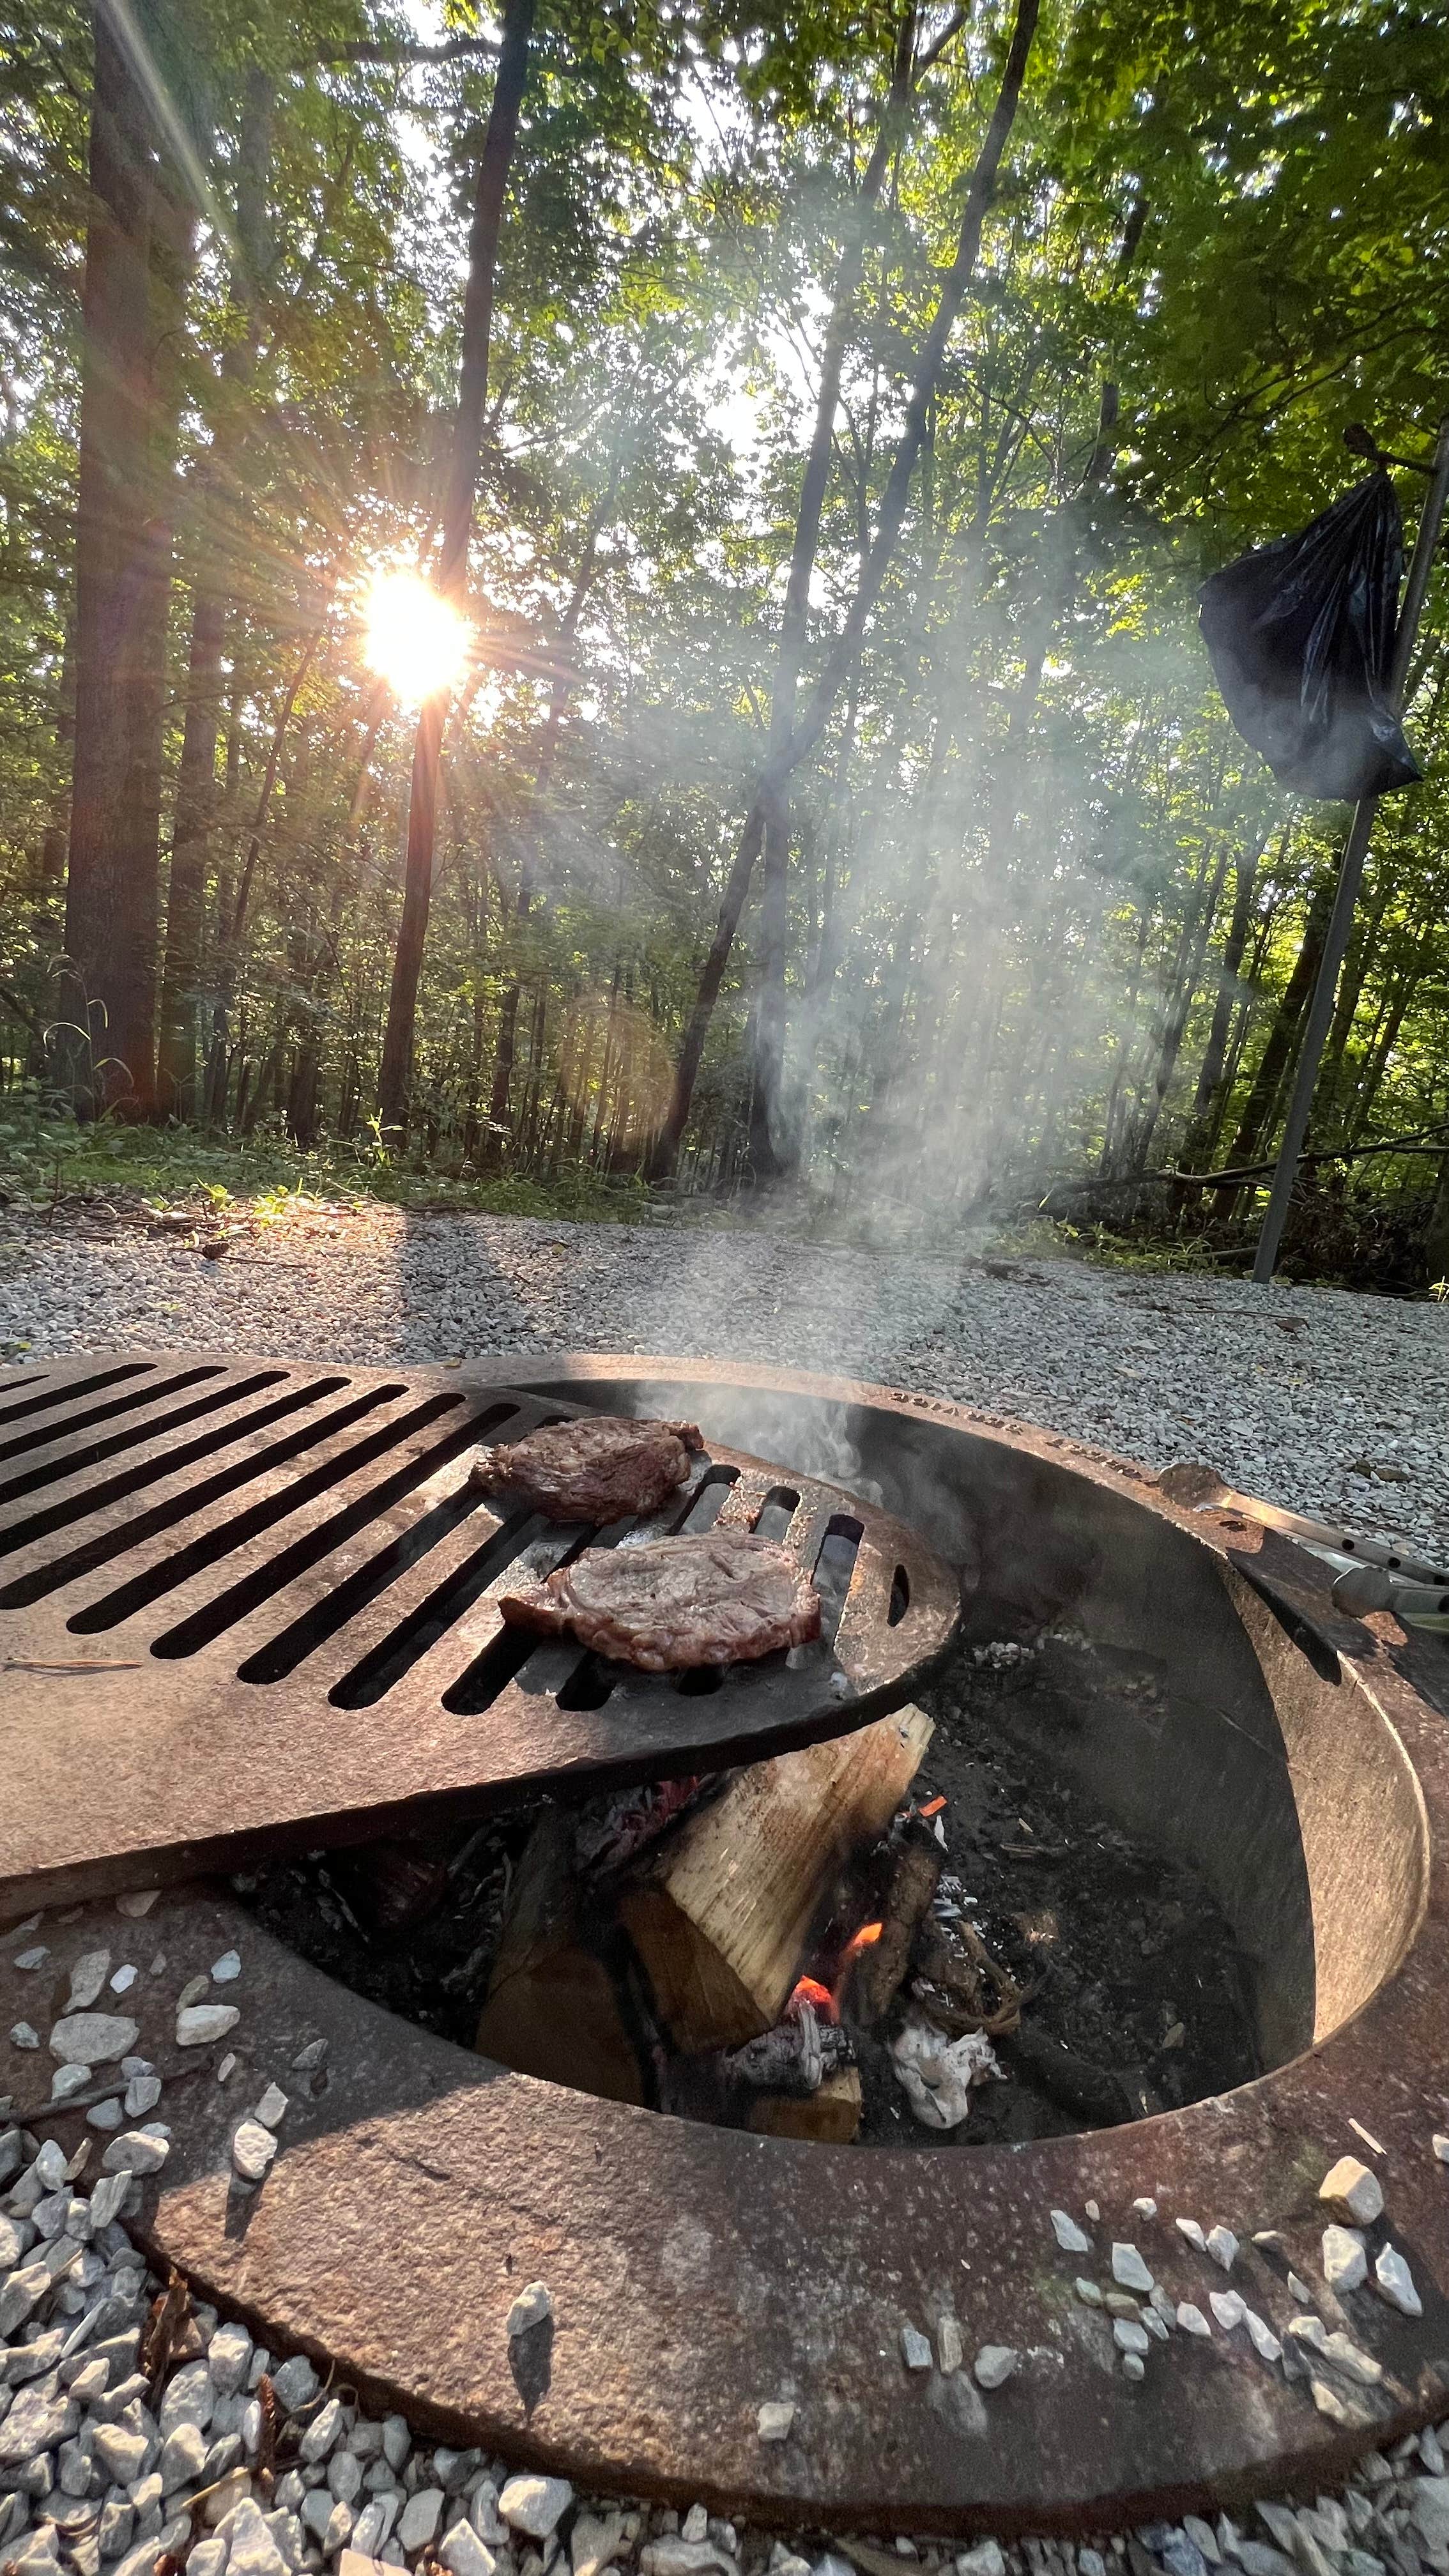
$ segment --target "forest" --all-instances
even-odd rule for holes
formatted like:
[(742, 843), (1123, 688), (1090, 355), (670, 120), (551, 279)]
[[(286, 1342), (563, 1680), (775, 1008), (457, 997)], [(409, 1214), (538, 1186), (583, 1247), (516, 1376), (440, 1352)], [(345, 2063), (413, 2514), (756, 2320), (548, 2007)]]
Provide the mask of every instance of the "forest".
[[(1229, 721), (1197, 630), (1198, 585), (1241, 551), (1302, 526), (1364, 474), (1343, 435), (1361, 423), (1390, 451), (1410, 539), (1449, 386), (1449, 27), (1435, 0), (686, 0), (293, 0), (4, 0), (0, 200), (0, 1116), (6, 1139), (160, 1132), (213, 1154), (275, 1139), (312, 1168), (596, 1212), (680, 1199), (766, 1204), (860, 1239), (952, 1244), (978, 1225), (1245, 1267), (1327, 925), (1348, 808), (1285, 792)], [(1449, 1274), (1449, 582), (1434, 578), (1408, 679), (1407, 729), (1425, 779), (1382, 800), (1317, 1087), (1285, 1251), (1289, 1273), (1425, 1292)]]

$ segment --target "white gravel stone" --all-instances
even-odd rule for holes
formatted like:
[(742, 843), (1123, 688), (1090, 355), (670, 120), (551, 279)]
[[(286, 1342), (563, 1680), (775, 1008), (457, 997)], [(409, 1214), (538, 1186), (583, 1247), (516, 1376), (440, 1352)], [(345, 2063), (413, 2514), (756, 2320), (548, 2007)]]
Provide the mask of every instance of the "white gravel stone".
[(51, 2100), (62, 2100), (87, 2088), (92, 2080), (92, 2069), (88, 2066), (73, 2064), (61, 2064), (54, 2070), (51, 2085)]
[(1449, 2134), (1441, 2133), (1434, 2133), (1432, 2139), (1432, 2151), (1435, 2158), (1442, 2163), (1449, 2164)]
[(1113, 2278), (1125, 2289), (1147, 2297), (1154, 2285), (1153, 2276), (1135, 2244), (1128, 2242), (1113, 2242), (1111, 2250), (1111, 2267)]
[(1150, 2348), (1150, 2337), (1143, 2326), (1129, 2319), (1119, 2318), (1113, 2320), (1113, 2338), (1119, 2352), (1146, 2355)]
[(324, 2459), (346, 2432), (347, 2426), (341, 2401), (333, 2397), (316, 2415), (303, 2434), (299, 2446), (299, 2456), (305, 2463), (315, 2463)]
[(22, 2020), (11, 2026), (9, 2036), (12, 2045), (22, 2051), (37, 2050), (40, 2046), (39, 2034), (31, 2024)]
[(253, 2350), (252, 2339), (244, 2327), (236, 2323), (227, 2323), (217, 2327), (208, 2346), (206, 2358), (209, 2376), (219, 2395), (238, 2393), (244, 2388)]
[(1090, 2253), (1092, 2241), (1066, 2211), (1053, 2209), (1048, 2213), (1057, 2244), (1061, 2250), (1078, 2255)]
[(211, 2425), (215, 2404), (215, 2392), (206, 2360), (198, 2360), (182, 2365), (169, 2379), (158, 2411), (158, 2423), (163, 2438), (178, 2426), (187, 2424), (202, 2433)]
[(254, 2117), (267, 2127), (273, 2129), (277, 2128), (285, 2115), (289, 2098), (273, 2081), (269, 2083), (255, 2106)]
[(908, 2372), (928, 2372), (933, 2368), (934, 2356), (929, 2339), (914, 2326), (907, 2324), (901, 2328), (900, 2340), (902, 2357)]
[(1100, 2308), (1104, 2303), (1103, 2293), (1099, 2285), (1087, 2276), (1077, 2276), (1074, 2285), (1075, 2293), (1078, 2299), (1089, 2306)]
[(1238, 2241), (1231, 2227), (1209, 2227), (1203, 2246), (1204, 2253), (1209, 2254), (1222, 2271), (1230, 2273), (1238, 2257)]
[(135, 2022), (121, 2016), (83, 2012), (59, 2018), (50, 2031), (49, 2044), (52, 2055), (62, 2063), (82, 2063), (91, 2068), (119, 2059), (132, 2049), (140, 2032)]
[(404, 2506), (398, 2526), (398, 2538), (404, 2550), (409, 2552), (425, 2547), (433, 2541), (438, 2530), (445, 2500), (440, 2487), (424, 2487), (413, 2494)]
[(139, 1971), (133, 1963), (123, 1963), (110, 1978), (109, 1982), (111, 1991), (117, 1994), (125, 1994), (136, 1983)]
[(762, 2403), (757, 2411), (757, 2435), (760, 2440), (771, 2443), (782, 2443), (789, 2438), (797, 2409), (791, 2400), (775, 2400)]
[(295, 2355), (278, 2366), (271, 2375), (274, 2392), (282, 2408), (288, 2412), (294, 2412), (307, 2405), (318, 2390), (320, 2384), (316, 2370), (310, 2360), (304, 2355)]
[(940, 2320), (937, 2330), (937, 2354), (940, 2371), (945, 2375), (951, 2375), (961, 2367), (964, 2357), (964, 2345), (961, 2327), (954, 2317), (948, 2316)]
[(1339, 2295), (1362, 2285), (1367, 2277), (1367, 2255), (1362, 2235), (1334, 2222), (1322, 2232), (1322, 2261), (1324, 2276), (1330, 2288)]
[(988, 2539), (955, 2556), (956, 2576), (1006, 2576), (1006, 2561), (1000, 2545), (995, 2539)]
[(1345, 2221), (1359, 2228), (1372, 2224), (1384, 2211), (1384, 2195), (1379, 2178), (1356, 2158), (1346, 2156), (1339, 2159), (1324, 2178), (1319, 2190), (1319, 2200), (1340, 2213)]
[(141, 1919), (149, 1913), (157, 1900), (159, 1889), (128, 1891), (116, 1898), (116, 1910), (130, 1919)]
[(438, 2555), (452, 2576), (495, 2576), (496, 2562), (493, 2554), (466, 2520), (452, 2526), (439, 2547)]
[(240, 2123), (233, 2135), (231, 2145), (232, 2161), (237, 2174), (250, 2183), (260, 2183), (277, 2152), (277, 2140), (272, 2131), (255, 2118), (249, 2118)]
[(513, 2530), (539, 2541), (549, 2538), (573, 2499), (573, 2488), (568, 2480), (543, 2476), (518, 2476), (507, 2480), (500, 2494), (499, 2509), (502, 2519)]
[(182, 2423), (173, 2430), (164, 2442), (159, 2464), (163, 2493), (169, 2494), (182, 2485), (199, 2481), (205, 2464), (207, 2447), (203, 2434), (192, 2424)]
[(228, 2576), (287, 2576), (287, 2563), (255, 2500), (249, 2496), (239, 2501), (227, 2519)]
[(1255, 2349), (1262, 2360), (1274, 2364), (1282, 2358), (1283, 2344), (1263, 2318), (1245, 2305), (1243, 2313), (1243, 2322)]
[(1158, 2205), (1156, 2199), (1150, 2196), (1142, 2196), (1134, 2199), (1132, 2206), (1134, 2213), (1147, 2220), (1154, 2219), (1158, 2213)]
[(91, 2106), (86, 2113), (87, 2124), (103, 2132), (113, 2131), (120, 2127), (124, 2114), (122, 2100), (118, 2097), (110, 2097)]
[(110, 1973), (112, 1954), (108, 1948), (83, 1953), (72, 1966), (66, 2012), (72, 2014), (87, 2010), (99, 1997)]
[(1236, 2292), (1211, 2292), (1209, 2296), (1209, 2305), (1218, 2324), (1226, 2331), (1231, 2331), (1243, 2323), (1246, 2313), (1245, 2303)]
[(1375, 2259), (1374, 2276), (1379, 2292), (1393, 2306), (1409, 2317), (1421, 2317), (1423, 2312), (1422, 2304), (1406, 2260), (1391, 2244), (1385, 2244)]
[(506, 2320), (506, 2332), (510, 2338), (523, 2333), (553, 2317), (554, 2312), (551, 2295), (543, 2282), (536, 2281), (527, 2285), (512, 2302)]
[(213, 1983), (222, 1984), (234, 1981), (241, 1975), (242, 1963), (240, 1953), (234, 1948), (225, 1952), (211, 1965), (210, 1976)]
[(987, 2392), (1001, 2387), (1018, 2369), (1020, 2356), (1016, 2349), (993, 2344), (984, 2344), (976, 2353), (973, 2365), (973, 2373), (978, 2385)]
[(240, 2010), (235, 2006), (211, 2004), (194, 2004), (178, 2011), (175, 2035), (178, 2046), (193, 2047), (211, 2044), (225, 2037), (241, 2020)]
[(160, 2102), (163, 2090), (161, 2079), (153, 2074), (140, 2074), (132, 2077), (124, 2096), (124, 2111), (127, 2118), (140, 2119)]
[(108, 2173), (124, 2172), (143, 2176), (159, 2171), (169, 2152), (169, 2141), (146, 2130), (124, 2132), (106, 2147), (102, 2160), (103, 2170)]
[(1206, 2235), (1198, 2221), (1178, 2216), (1174, 2223), (1177, 2229), (1198, 2252), (1206, 2252)]
[(1140, 2382), (1145, 2376), (1145, 2363), (1141, 2355), (1135, 2352), (1123, 2353), (1121, 2364), (1122, 2373), (1129, 2381)]

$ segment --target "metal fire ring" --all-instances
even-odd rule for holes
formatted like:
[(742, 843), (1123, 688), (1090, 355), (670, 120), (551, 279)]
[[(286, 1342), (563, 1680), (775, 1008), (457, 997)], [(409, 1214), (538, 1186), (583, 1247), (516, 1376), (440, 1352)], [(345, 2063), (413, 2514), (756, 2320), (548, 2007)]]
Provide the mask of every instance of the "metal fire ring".
[[(476, 1812), (547, 1784), (636, 1781), (766, 1756), (855, 1727), (898, 1705), (956, 1632), (958, 1581), (917, 1534), (832, 1483), (713, 1444), (660, 1512), (595, 1532), (496, 1504), (468, 1484), (470, 1451), (588, 1409), (443, 1368), (365, 1369), (139, 1354), (48, 1364), (0, 1375), (0, 1707), (9, 1775), (0, 1807), (0, 1916), (38, 1898), (58, 1901), (244, 1861), (283, 1842), (342, 1843), (447, 1812)], [(765, 1529), (818, 1575), (827, 1606), (820, 1640), (726, 1670), (652, 1676), (502, 1623), (498, 1595), (591, 1546), (709, 1526)]]
[[(716, 1439), (769, 1398), (797, 1447), (844, 1432), (898, 1511), (914, 1507), (980, 1584), (975, 1599), (1136, 1643), (1194, 1686), (1209, 1760), (1275, 1765), (1292, 1786), (1322, 1952), (1310, 2045), (1257, 2083), (1135, 2126), (1013, 2147), (892, 2153), (759, 2138), (669, 2119), (513, 2076), (363, 2002), (282, 1949), (230, 1898), (201, 1889), (163, 1892), (143, 1923), (98, 1902), (46, 1931), (51, 1963), (22, 1976), (0, 1949), (0, 2028), (61, 2009), (71, 1958), (100, 1944), (143, 1968), (128, 1994), (176, 2142), (135, 2223), (144, 2244), (277, 2350), (302, 2348), (374, 2406), (400, 2405), (437, 2438), (481, 2444), (580, 2481), (814, 2530), (1087, 2531), (1337, 2484), (1353, 2459), (1443, 2415), (1449, 2402), (1449, 2173), (1431, 2151), (1443, 2112), (1443, 1997), (1449, 1986), (1449, 1695), (1388, 1617), (1352, 1622), (1332, 1610), (1325, 1569), (1276, 1533), (1169, 1501), (1150, 1477), (1059, 1438), (933, 1399), (757, 1367), (619, 1358), (534, 1363), (532, 1392), (649, 1412), (690, 1410)], [(1154, 2347), (1139, 2387), (1116, 2368), (1107, 2319), (1073, 2297), (1078, 2270), (1103, 2278), (1112, 2238), (1132, 2238), (1176, 2299), (1230, 2287), (1279, 2328), (1295, 2313), (1287, 2267), (1383, 2371), (1332, 2416), (1233, 2329)], [(1319, 2179), (1350, 2151), (1383, 2176), (1392, 2238), (1411, 2264), (1424, 2316), (1400, 2316), (1365, 2286), (1334, 2309), (1321, 2275)], [(230, 2083), (171, 2044), (178, 1986), (234, 1944), (243, 1956)], [(271, 2076), (292, 2096), (276, 2164), (255, 2193), (230, 2175), (229, 2132)], [(0, 2041), (0, 2092), (70, 2151), (86, 2134), (83, 2105), (45, 2105), (46, 2060)], [(968, 2358), (954, 2374), (906, 2370), (900, 2334), (956, 2318)], [(554, 2294), (553, 2333), (510, 2346), (504, 2321), (518, 2286), (538, 2277)], [(1229, 2281), (1179, 2236), (1175, 2215), (1231, 2227), (1241, 2247)], [(1100, 2206), (1090, 2261), (1055, 2248), (1048, 2211)], [(985, 2341), (1016, 2346), (1022, 2367), (990, 2396), (974, 2387), (969, 2359)], [(797, 2409), (787, 2441), (760, 2441), (758, 2408), (783, 2397)], [(1381, 1955), (1352, 1957), (1356, 1925), (1378, 1905)], [(330, 2043), (320, 2090), (293, 2063), (316, 2038)], [(1151, 1742), (1149, 1702), (1132, 1745)]]

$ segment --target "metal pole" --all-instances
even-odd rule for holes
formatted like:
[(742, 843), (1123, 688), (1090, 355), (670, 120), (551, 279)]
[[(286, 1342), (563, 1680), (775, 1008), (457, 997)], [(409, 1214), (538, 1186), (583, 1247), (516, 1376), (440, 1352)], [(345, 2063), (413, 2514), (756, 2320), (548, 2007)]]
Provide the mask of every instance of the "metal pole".
[[(1370, 795), (1357, 802), (1343, 851), (1333, 907), (1302, 1040), (1291, 1099), (1253, 1269), (1255, 1283), (1272, 1282), (1308, 1125), (1321, 1060), (1334, 1012), (1339, 976), (1348, 942), (1378, 798)], [(1433, 471), (1420, 518), (1395, 642), (1388, 696), (1396, 709), (1401, 705), (1439, 533), (1449, 499), (1449, 415), (1440, 421)]]

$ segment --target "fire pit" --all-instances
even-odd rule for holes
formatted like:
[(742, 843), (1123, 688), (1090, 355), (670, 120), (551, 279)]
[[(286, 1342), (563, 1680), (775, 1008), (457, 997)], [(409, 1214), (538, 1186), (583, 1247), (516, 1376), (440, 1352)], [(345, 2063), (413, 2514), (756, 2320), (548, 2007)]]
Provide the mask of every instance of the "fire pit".
[[(136, 1957), (166, 1964), (131, 1990), (143, 2046), (164, 2069), (175, 2148), (139, 2223), (146, 2242), (279, 2346), (294, 2343), (443, 2434), (483, 2440), (587, 2480), (819, 2526), (1017, 2530), (1111, 2526), (1296, 2480), (1326, 2485), (1354, 2453), (1443, 2412), (1449, 2376), (1449, 2174), (1434, 2156), (1446, 1942), (1441, 1857), (1449, 1788), (1431, 1644), (1332, 1611), (1326, 1573), (1289, 1542), (1229, 1514), (1171, 1505), (1152, 1482), (1047, 1436), (880, 1390), (703, 1363), (581, 1359), (534, 1367), (524, 1391), (540, 1405), (694, 1417), (709, 1441), (857, 1491), (964, 1571), (968, 1637), (985, 1645), (1073, 1626), (1135, 1686), (1053, 1709), (1040, 1751), (1128, 1829), (1203, 1875), (1259, 1969), (1261, 2041), (1271, 2073), (1227, 2095), (1133, 2125), (1011, 2149), (874, 2154), (722, 2132), (508, 2075), (365, 2004), (273, 1942), (228, 1896), (163, 1893), (142, 1926)], [(1321, 2179), (1344, 2153), (1379, 2173), (1388, 2207), (1366, 2230), (1369, 2265), (1388, 2240), (1408, 2262), (1423, 2315), (1323, 2278)], [(244, 2095), (179, 2065), (167, 2030), (179, 1985), (235, 1944), (244, 1954)], [(1125, 2379), (1109, 2313), (1076, 2292), (1078, 2275), (1110, 2290), (1112, 2243), (1130, 2243), (1173, 2303), (1229, 2302), (1205, 2339), (1176, 2329)], [(243, 2100), (271, 2076), (294, 2094), (282, 2153), (258, 2192), (230, 2175), (229, 2138)], [(517, 1386), (516, 1366), (406, 1374), (409, 1403)], [(504, 2331), (515, 2292), (533, 2278), (549, 2284), (555, 2320), (544, 2352)], [(43, 2058), (0, 2052), (0, 2088), (38, 2112)], [(41, 1811), (84, 1803), (85, 1781), (53, 1740)], [(31, 1983), (0, 1967), (0, 2023), (45, 2017)], [(1019, 2356), (1004, 2384), (983, 2391), (970, 2362), (988, 2344)], [(101, 1900), (56, 1941), (114, 1939), (118, 1916)], [(1229, 2274), (1176, 2221), (1239, 2239)], [(1344, 2339), (1336, 2360), (1288, 2329), (1310, 2314)], [(84, 2102), (47, 2110), (42, 2124), (74, 2143)], [(1266, 2356), (1231, 2310), (1235, 2296), (1283, 2350)], [(1066, 2212), (1090, 2251), (1061, 2249), (1051, 2211)], [(106, 1639), (71, 1632), (66, 1650), (89, 1657)]]

